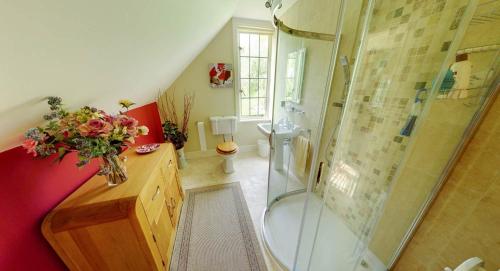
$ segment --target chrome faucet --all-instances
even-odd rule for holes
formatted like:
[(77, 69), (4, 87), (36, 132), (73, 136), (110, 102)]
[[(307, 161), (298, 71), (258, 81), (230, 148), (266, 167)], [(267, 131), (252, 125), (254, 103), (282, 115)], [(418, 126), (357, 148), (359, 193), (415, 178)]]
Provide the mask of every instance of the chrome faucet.
[(291, 112), (292, 112), (296, 113), (300, 115), (304, 115), (305, 113), (305, 111), (297, 108), (297, 107), (292, 106), (291, 108)]

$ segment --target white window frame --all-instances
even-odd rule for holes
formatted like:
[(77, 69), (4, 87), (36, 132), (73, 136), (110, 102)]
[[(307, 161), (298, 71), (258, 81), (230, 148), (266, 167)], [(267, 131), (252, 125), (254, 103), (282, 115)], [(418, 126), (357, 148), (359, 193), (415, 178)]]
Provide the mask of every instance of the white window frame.
[[(271, 107), (272, 109), (273, 95), (272, 88), (274, 84), (274, 59), (275, 47), (274, 28), (270, 22), (256, 20), (237, 18), (233, 18), (233, 48), (235, 68), (234, 74), (235, 74), (234, 80), (235, 86), (235, 111), (240, 122), (261, 121), (269, 121), (272, 116)], [(268, 70), (266, 106), (267, 106), (264, 116), (260, 117), (256, 116), (241, 116), (241, 96), (240, 67), (240, 60), (239, 37), (239, 33), (257, 33), (269, 35), (268, 56)]]

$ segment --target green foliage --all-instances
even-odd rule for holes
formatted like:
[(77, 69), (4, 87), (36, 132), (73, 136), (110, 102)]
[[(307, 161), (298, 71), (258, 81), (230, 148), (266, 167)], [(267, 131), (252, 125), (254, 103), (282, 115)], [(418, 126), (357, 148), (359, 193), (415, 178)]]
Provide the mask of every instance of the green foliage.
[(164, 140), (173, 143), (176, 148), (177, 149), (181, 149), (184, 145), (187, 140), (187, 135), (183, 134), (175, 123), (168, 121), (167, 121), (163, 124), (163, 128)]

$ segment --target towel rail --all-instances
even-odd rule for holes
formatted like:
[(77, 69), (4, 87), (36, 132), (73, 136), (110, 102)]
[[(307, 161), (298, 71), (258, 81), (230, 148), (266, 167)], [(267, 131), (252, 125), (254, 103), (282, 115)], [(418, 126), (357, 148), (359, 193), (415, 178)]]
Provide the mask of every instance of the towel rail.
[(299, 135), (306, 133), (307, 136), (310, 141), (310, 139), (312, 134), (312, 130), (310, 129), (300, 129), (299, 131)]
[(457, 55), (463, 54), (476, 53), (483, 52), (500, 50), (500, 44), (492, 44), (494, 45), (489, 45), (473, 47), (461, 49), (456, 52)]

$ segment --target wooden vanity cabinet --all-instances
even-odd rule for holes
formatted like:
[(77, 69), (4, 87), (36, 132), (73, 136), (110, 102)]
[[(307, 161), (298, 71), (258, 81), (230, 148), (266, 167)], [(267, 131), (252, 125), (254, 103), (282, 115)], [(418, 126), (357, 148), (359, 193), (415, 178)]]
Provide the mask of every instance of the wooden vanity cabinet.
[(175, 150), (172, 144), (165, 143), (156, 151), (150, 154), (140, 155), (129, 149), (123, 155), (128, 157), (127, 163), (128, 181), (115, 187), (107, 187), (105, 177), (96, 175), (79, 188), (48, 214), (42, 224), (42, 233), (70, 270), (168, 270), (180, 212), (184, 195), (181, 187), (177, 166)]

